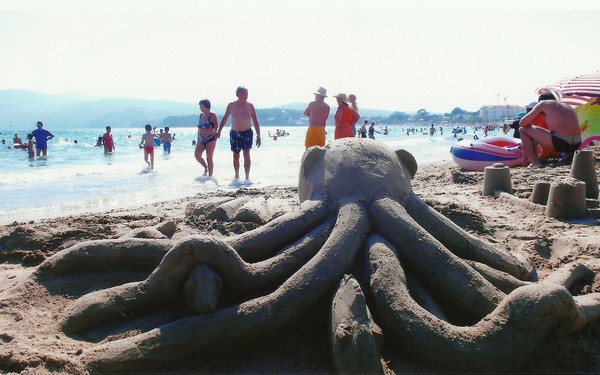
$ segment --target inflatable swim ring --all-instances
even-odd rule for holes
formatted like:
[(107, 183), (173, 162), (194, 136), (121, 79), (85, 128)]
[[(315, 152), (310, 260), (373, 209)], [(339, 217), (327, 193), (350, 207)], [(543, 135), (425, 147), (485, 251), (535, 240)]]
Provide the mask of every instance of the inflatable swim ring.
[(465, 170), (480, 171), (484, 171), (485, 167), (490, 166), (496, 163), (502, 163), (509, 167), (521, 165), (523, 156), (520, 139), (507, 137), (497, 136), (495, 137), (488, 137), (478, 140), (461, 140), (451, 147), (450, 152), (455, 163)]
[[(478, 171), (484, 171), (485, 166), (490, 166), (496, 163), (502, 163), (506, 166), (511, 167), (521, 165), (523, 156), (520, 139), (504, 136), (492, 136), (477, 140), (462, 140), (451, 146), (450, 151), (453, 157), (455, 163), (465, 170)], [(539, 145), (537, 146), (539, 158), (545, 158), (551, 156), (555, 156), (555, 153), (544, 151)]]

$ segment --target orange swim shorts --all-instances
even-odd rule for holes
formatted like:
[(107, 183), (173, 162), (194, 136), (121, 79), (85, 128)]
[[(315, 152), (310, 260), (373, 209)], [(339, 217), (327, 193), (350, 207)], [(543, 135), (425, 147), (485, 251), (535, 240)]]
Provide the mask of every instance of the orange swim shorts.
[(324, 146), (326, 138), (325, 126), (309, 126), (306, 135), (305, 143), (305, 147), (309, 147), (318, 145), (319, 146)]

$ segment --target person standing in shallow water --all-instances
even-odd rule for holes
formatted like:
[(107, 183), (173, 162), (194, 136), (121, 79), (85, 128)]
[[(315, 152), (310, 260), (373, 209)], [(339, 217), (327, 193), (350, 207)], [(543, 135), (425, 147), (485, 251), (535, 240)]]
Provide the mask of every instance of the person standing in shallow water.
[(253, 132), (251, 126), (253, 122), (256, 133), (256, 147), (260, 147), (261, 143), (260, 128), (254, 106), (247, 101), (248, 97), (248, 89), (240, 85), (236, 90), (237, 100), (228, 104), (217, 133), (217, 138), (219, 138), (222, 130), (231, 114), (232, 120), (230, 134), (230, 144), (233, 155), (233, 163), (235, 179), (239, 179), (240, 157), (240, 152), (243, 152), (244, 162), (245, 180), (249, 180), (251, 164), (250, 152), (253, 142)]
[(154, 168), (154, 145), (155, 147), (154, 139), (159, 137), (152, 132), (152, 126), (148, 123), (145, 127), (145, 132), (142, 136), (141, 141), (139, 147), (144, 149), (144, 160), (147, 164), (152, 171)]
[[(214, 167), (213, 157), (217, 138), (216, 129), (218, 122), (216, 114), (211, 112), (211, 102), (207, 99), (203, 99), (198, 102), (201, 112), (199, 117), (198, 128), (197, 141), (194, 154), (196, 159), (204, 168), (204, 176), (212, 176)], [(206, 162), (203, 158), (202, 155), (206, 150)]]
[(327, 89), (320, 87), (314, 94), (316, 96), (314, 101), (310, 102), (304, 112), (304, 115), (308, 117), (309, 122), (309, 126), (307, 130), (305, 141), (305, 147), (307, 148), (313, 146), (325, 146), (326, 134), (325, 128), (327, 119), (330, 113), (330, 106), (323, 100), (328, 96), (326, 95)]
[(161, 142), (163, 146), (163, 151), (168, 154), (170, 154), (171, 150), (171, 144), (173, 139), (170, 133), (169, 134), (170, 128), (171, 127), (165, 127), (164, 132), (161, 133)]
[(367, 138), (367, 129), (366, 127), (368, 123), (368, 120), (364, 120), (364, 121), (362, 125), (359, 130), (360, 139), (361, 138)]
[(33, 135), (31, 134), (27, 134), (27, 139), (28, 141), (25, 147), (26, 147), (28, 155), (28, 157), (30, 160), (34, 160), (35, 156), (33, 139)]
[(37, 123), (37, 129), (31, 133), (35, 139), (36, 151), (36, 155), (39, 156), (42, 154), (47, 157), (47, 141), (55, 137), (53, 134), (43, 128), (43, 124), (40, 120)]
[(374, 133), (380, 133), (380, 132), (375, 130), (375, 123), (376, 122), (372, 121), (370, 126), (368, 130), (368, 135), (370, 139), (375, 139)]
[(107, 125), (106, 129), (106, 133), (103, 135), (102, 139), (102, 143), (104, 147), (104, 152), (106, 153), (110, 153), (115, 150), (115, 147), (113, 139), (111, 132), (111, 127)]

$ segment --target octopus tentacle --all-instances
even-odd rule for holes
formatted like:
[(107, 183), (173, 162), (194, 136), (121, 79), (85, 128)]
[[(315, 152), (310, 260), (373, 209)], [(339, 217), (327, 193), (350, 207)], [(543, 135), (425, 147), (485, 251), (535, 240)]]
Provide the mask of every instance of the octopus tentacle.
[(498, 251), (490, 244), (474, 237), (469, 234), (457, 225), (426, 204), (416, 194), (411, 194), (407, 200), (405, 205), (405, 209), (415, 221), (442, 243), (451, 251), (462, 258), (473, 260), (482, 263), (486, 264), (494, 268), (508, 273), (520, 279), (525, 280), (529, 279), (534, 269), (534, 265), (530, 260), (519, 254), (512, 254)]
[(407, 276), (407, 286), (410, 291), (411, 295), (416, 302), (421, 306), (440, 320), (449, 321), (447, 316), (443, 309), (427, 289), (423, 286), (419, 280), (414, 277)]
[(567, 288), (571, 287), (576, 281), (586, 278), (593, 278), (595, 274), (592, 270), (583, 264), (578, 262), (573, 262), (562, 266), (545, 277), (542, 281), (555, 283), (563, 286)]
[(351, 275), (344, 275), (333, 297), (331, 304), (330, 329), (330, 338), (333, 362), (337, 372), (343, 374), (351, 373), (362, 374), (374, 374), (382, 372), (381, 349), (383, 338), (380, 328), (374, 323), (361, 288), (357, 280)]
[[(580, 280), (593, 279), (595, 275), (594, 271), (583, 264), (578, 262), (573, 262), (567, 264), (552, 272), (542, 280), (542, 283), (554, 283), (562, 286), (569, 289), (574, 283)], [(584, 295), (574, 297), (578, 308), (578, 315), (576, 320), (570, 330), (575, 331), (600, 318), (600, 293), (591, 293)]]
[(449, 251), (440, 243), (414, 221), (399, 203), (388, 198), (383, 198), (373, 203), (370, 207), (370, 214), (375, 230), (393, 243), (401, 254), (402, 258), (425, 282), (431, 286), (430, 290), (435, 297), (449, 305), (458, 307), (480, 318), (492, 311), (506, 295), (495, 287), (458, 257)]
[(131, 283), (87, 294), (78, 299), (67, 309), (66, 316), (62, 326), (66, 333), (80, 332), (92, 325), (97, 325), (112, 318), (131, 317), (139, 310), (151, 306), (159, 306), (174, 297), (174, 293), (181, 287), (190, 270), (195, 264), (204, 263), (213, 267), (230, 288), (241, 291), (246, 291), (281, 281), (294, 272), (304, 263), (314, 255), (325, 242), (333, 227), (333, 217), (311, 231), (305, 237), (283, 250), (276, 256), (260, 263), (250, 264), (244, 262), (234, 249), (222, 240), (205, 236), (191, 236), (181, 240), (168, 252), (153, 273), (144, 281)]
[(600, 293), (590, 293), (590, 294), (579, 296), (575, 296), (574, 299), (577, 305), (578, 313), (575, 321), (571, 327), (571, 331), (576, 331), (581, 329), (587, 325), (600, 319)]
[[(401, 348), (411, 352), (421, 360), (444, 367), (444, 371), (488, 371), (499, 372), (516, 368), (525, 362), (550, 331), (556, 329), (572, 329), (585, 319), (597, 319), (598, 303), (590, 303), (585, 307), (582, 299), (574, 299), (564, 287), (554, 283), (543, 283), (526, 285), (514, 291), (490, 314), (473, 326), (467, 327), (458, 327), (440, 320), (422, 308), (412, 299), (406, 286), (406, 279), (400, 262), (391, 245), (382, 238), (374, 238), (369, 241), (368, 248), (371, 290), (378, 310), (389, 333)], [(599, 299), (597, 295), (587, 299)]]
[(325, 219), (329, 214), (329, 210), (326, 204), (322, 201), (306, 201), (301, 204), (300, 209), (285, 214), (271, 221), (267, 224), (254, 230), (235, 236), (231, 237), (226, 240), (240, 255), (245, 261), (252, 262), (262, 260), (270, 256), (279, 249), (290, 241), (302, 237), (306, 231), (313, 227), (318, 223)]
[(85, 365), (93, 372), (130, 371), (153, 367), (202, 350), (206, 347), (260, 334), (285, 325), (300, 314), (301, 310), (309, 306), (326, 293), (339, 281), (356, 256), (369, 228), (366, 214), (362, 205), (354, 200), (341, 203), (335, 227), (321, 250), (316, 255), (272, 293), (228, 308), (221, 309), (210, 315), (196, 315), (173, 322), (136, 336), (102, 344), (83, 354)]
[(477, 262), (470, 260), (465, 260), (465, 262), (478, 272), (487, 280), (498, 289), (507, 294), (520, 287), (529, 284), (530, 282), (521, 280), (503, 271), (498, 270), (491, 267), (485, 264)]
[(292, 244), (279, 251), (276, 255), (263, 261), (249, 264), (249, 267), (253, 276), (252, 280), (247, 280), (239, 281), (239, 290), (244, 291), (259, 288), (265, 285), (274, 284), (282, 281), (295, 271), (311, 257), (317, 253), (331, 234), (336, 220), (335, 216), (333, 216)]
[(174, 244), (173, 240), (128, 238), (126, 239), (96, 240), (83, 242), (72, 246), (57, 253), (43, 262), (35, 272), (38, 277), (59, 275), (68, 272), (87, 270), (98, 270), (120, 266), (127, 266), (156, 267), (167, 252)]

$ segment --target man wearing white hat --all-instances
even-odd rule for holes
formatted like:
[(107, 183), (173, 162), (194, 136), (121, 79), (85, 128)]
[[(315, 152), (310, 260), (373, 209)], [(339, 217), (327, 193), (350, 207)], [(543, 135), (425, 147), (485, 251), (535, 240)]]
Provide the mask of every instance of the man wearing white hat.
[(309, 125), (306, 135), (305, 143), (305, 147), (318, 146), (325, 146), (326, 135), (325, 128), (327, 119), (330, 113), (330, 106), (323, 101), (327, 96), (327, 90), (320, 86), (316, 92), (314, 92), (315, 100), (309, 103), (303, 114), (308, 117)]

